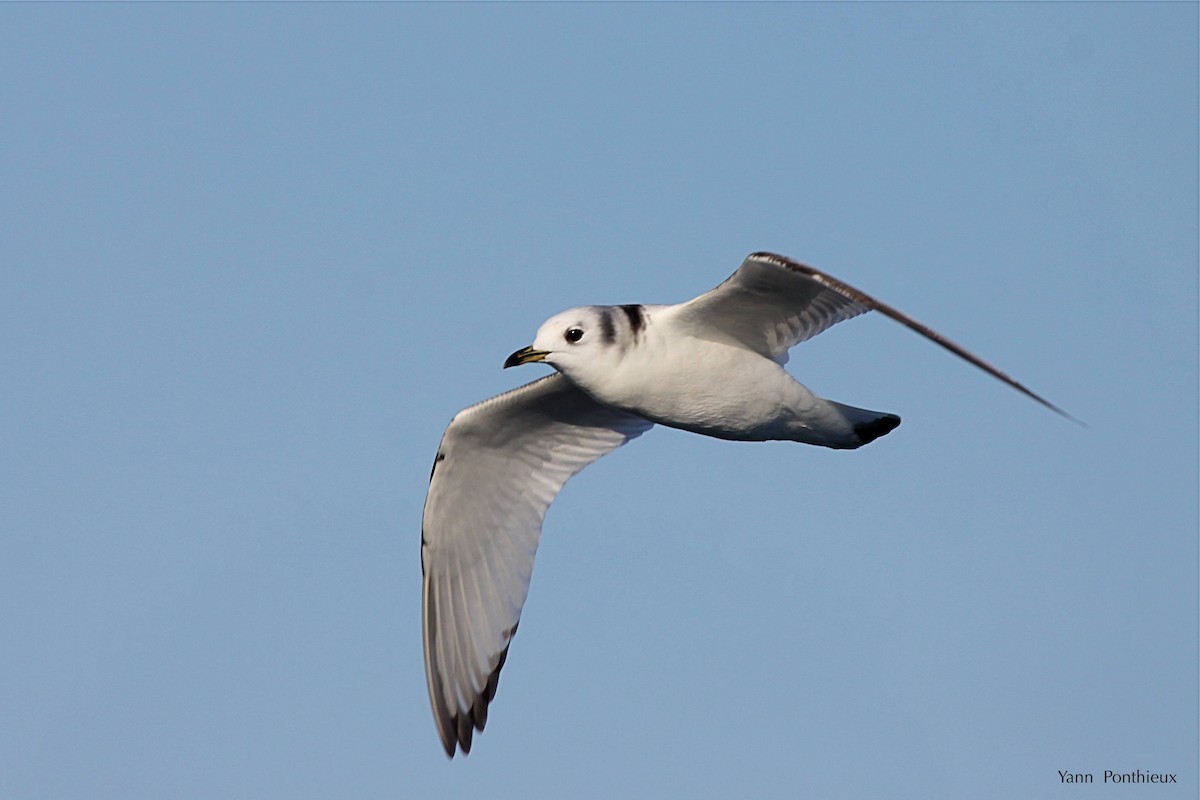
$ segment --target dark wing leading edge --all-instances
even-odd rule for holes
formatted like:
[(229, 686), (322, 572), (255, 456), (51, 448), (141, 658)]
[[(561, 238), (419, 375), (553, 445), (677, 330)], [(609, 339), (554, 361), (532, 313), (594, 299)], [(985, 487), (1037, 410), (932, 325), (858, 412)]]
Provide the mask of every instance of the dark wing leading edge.
[(870, 311), (876, 311), (898, 322), (946, 349), (1051, 410), (1075, 422), (1079, 421), (1008, 375), (934, 330), (892, 307), (819, 270), (775, 254), (761, 252), (750, 255), (733, 275), (715, 289), (673, 309), (675, 319), (684, 324), (694, 319), (698, 335), (709, 335), (714, 330), (734, 341), (781, 363), (786, 363), (788, 349), (822, 332), (836, 323)]
[(651, 422), (598, 403), (557, 373), (468, 408), (456, 415), (445, 432), (435, 460), (422, 522), (423, 632), (427, 682), (435, 722), (447, 755), (453, 757), (457, 747), (469, 753), (474, 730), (483, 730), (500, 671), (524, 605), (545, 511), (566, 481), (584, 467), (652, 427)]

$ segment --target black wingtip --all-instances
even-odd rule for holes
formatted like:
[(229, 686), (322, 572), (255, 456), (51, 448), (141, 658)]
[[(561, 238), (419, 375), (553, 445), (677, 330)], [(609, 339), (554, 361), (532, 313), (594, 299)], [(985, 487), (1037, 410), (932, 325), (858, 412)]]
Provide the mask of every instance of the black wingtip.
[(520, 623), (516, 623), (507, 633), (509, 642), (500, 654), (484, 688), (475, 699), (472, 707), (465, 712), (461, 712), (448, 717), (446, 727), (439, 726), (439, 733), (442, 737), (442, 743), (448, 758), (453, 759), (458, 750), (465, 756), (471, 752), (474, 732), (484, 730), (487, 721), (489, 705), (495, 697), (500, 673), (506, 661), (511, 641)]
[(1057, 406), (1045, 400), (1039, 396), (1035, 396), (1035, 399), (1054, 412), (1085, 429), (1091, 428), (1086, 422), (1074, 416)]

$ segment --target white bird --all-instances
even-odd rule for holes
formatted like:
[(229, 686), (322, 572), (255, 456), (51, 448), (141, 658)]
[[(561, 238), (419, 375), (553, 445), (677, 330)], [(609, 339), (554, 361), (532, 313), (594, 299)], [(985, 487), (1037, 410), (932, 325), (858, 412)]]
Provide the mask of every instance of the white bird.
[(442, 437), (433, 467), (422, 523), (423, 637), (428, 689), (436, 726), (447, 756), (470, 751), (474, 730), (482, 731), (526, 596), (545, 511), (566, 481), (587, 465), (648, 430), (655, 423), (729, 440), (789, 440), (839, 449), (857, 448), (890, 432), (901, 422), (897, 415), (847, 406), (816, 396), (784, 371), (789, 349), (841, 321), (875, 310), (905, 325), (1061, 415), (1075, 419), (1002, 372), (912, 318), (823, 272), (772, 253), (753, 253), (722, 285), (679, 305), (584, 306), (559, 313), (541, 326), (532, 345), (510, 355), (504, 367), (543, 361), (558, 372), (468, 408), (455, 416)]

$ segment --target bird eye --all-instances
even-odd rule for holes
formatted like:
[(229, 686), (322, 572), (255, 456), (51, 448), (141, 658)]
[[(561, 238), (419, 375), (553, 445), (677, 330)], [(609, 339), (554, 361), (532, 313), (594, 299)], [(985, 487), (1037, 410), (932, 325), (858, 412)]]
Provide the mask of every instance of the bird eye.
[(564, 335), (567, 342), (572, 343), (576, 343), (580, 341), (584, 335), (584, 331), (576, 326), (567, 330)]

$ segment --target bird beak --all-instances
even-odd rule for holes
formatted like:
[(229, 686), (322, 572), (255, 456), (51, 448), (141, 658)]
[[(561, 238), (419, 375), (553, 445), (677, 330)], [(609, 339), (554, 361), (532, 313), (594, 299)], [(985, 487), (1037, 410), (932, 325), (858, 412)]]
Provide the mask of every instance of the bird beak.
[(504, 364), (504, 368), (507, 368), (524, 364), (543, 361), (548, 354), (548, 351), (536, 350), (532, 346), (528, 346), (513, 353), (507, 358)]

